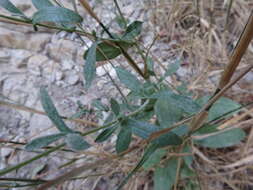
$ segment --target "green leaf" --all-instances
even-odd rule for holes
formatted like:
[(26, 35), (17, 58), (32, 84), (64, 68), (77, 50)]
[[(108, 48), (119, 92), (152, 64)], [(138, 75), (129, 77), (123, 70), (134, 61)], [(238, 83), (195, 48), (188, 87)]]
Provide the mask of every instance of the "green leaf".
[(218, 125), (214, 125), (204, 124), (203, 126), (196, 131), (195, 130), (194, 135), (200, 135), (209, 134), (214, 132), (218, 132)]
[(161, 159), (166, 155), (167, 151), (163, 149), (157, 149), (148, 159), (143, 165), (143, 168), (146, 170), (150, 169), (156, 165), (159, 164)]
[[(129, 48), (132, 44), (124, 41), (114, 40), (105, 40), (107, 41), (100, 42), (98, 43), (96, 53), (96, 61), (104, 61), (116, 58), (118, 56), (122, 53), (120, 49), (116, 44), (116, 43), (120, 45), (121, 47), (125, 49)], [(84, 59), (87, 59), (87, 54), (89, 50), (89, 48), (84, 54)]]
[(91, 84), (96, 75), (96, 51), (97, 43), (95, 42), (88, 50), (87, 57), (84, 67), (84, 76), (86, 83), (86, 87), (90, 87)]
[(100, 143), (105, 141), (115, 132), (118, 127), (118, 125), (115, 125), (115, 126), (105, 129), (99, 134), (95, 140), (95, 142)]
[(189, 131), (189, 127), (186, 125), (182, 125), (172, 130), (172, 132), (179, 136), (181, 136), (186, 135)]
[[(218, 118), (224, 115), (226, 115), (226, 117), (230, 115), (229, 114), (227, 115), (226, 114), (241, 107), (241, 105), (234, 101), (228, 98), (222, 97), (211, 107), (211, 108), (208, 113), (208, 121), (210, 121)], [(210, 96), (205, 96), (197, 100), (200, 105), (204, 105), (210, 98)]]
[(177, 71), (180, 67), (180, 59), (178, 59), (174, 62), (169, 64), (165, 74), (165, 77), (170, 76), (177, 72)]
[(161, 148), (171, 145), (178, 145), (182, 144), (182, 139), (178, 136), (172, 132), (170, 132), (165, 134), (164, 134), (159, 137), (158, 138), (153, 140), (152, 143), (157, 145), (157, 147)]
[(132, 40), (139, 35), (140, 35), (142, 28), (142, 22), (140, 21), (135, 21), (129, 25), (126, 30), (126, 31), (123, 36), (122, 39), (127, 40)]
[(157, 146), (153, 144), (149, 146), (148, 146), (144, 153), (143, 157), (141, 159), (136, 166), (123, 180), (119, 185), (116, 190), (121, 190), (123, 187), (132, 176), (139, 170), (148, 159), (155, 151), (157, 148)]
[[(190, 155), (188, 156), (184, 156), (183, 158), (186, 165), (190, 168), (193, 167), (191, 166), (194, 159), (194, 157)], [(183, 149), (183, 153), (192, 153), (192, 150), (190, 146), (188, 145), (186, 145)]]
[(33, 5), (38, 9), (40, 9), (48, 7), (55, 6), (48, 0), (32, 0)]
[(59, 131), (67, 133), (71, 133), (74, 131), (67, 127), (67, 126), (61, 118), (56, 109), (54, 105), (45, 88), (41, 88), (40, 91), (40, 95), (41, 101), (43, 108), (47, 114), (50, 119), (59, 130)]
[(109, 110), (108, 106), (103, 104), (100, 99), (96, 99), (92, 101), (92, 106), (97, 108), (98, 110), (108, 112)]
[(110, 113), (106, 118), (103, 124), (103, 125), (107, 125), (108, 123), (112, 122), (114, 118), (114, 114), (112, 113)]
[(154, 64), (153, 60), (149, 57), (147, 57), (146, 61), (148, 73), (152, 76), (155, 76), (154, 68)]
[(8, 11), (14, 14), (22, 16), (25, 16), (15, 5), (8, 0), (0, 0), (0, 6), (2, 7)]
[(128, 19), (126, 19), (122, 17), (119, 15), (118, 14), (115, 18), (116, 23), (118, 24), (120, 28), (125, 29), (126, 27), (126, 22), (128, 22)]
[(177, 167), (178, 160), (174, 158), (168, 161), (164, 167), (159, 167), (155, 170), (154, 177), (154, 190), (170, 190), (174, 183), (175, 183)]
[(57, 134), (49, 135), (37, 138), (28, 143), (25, 147), (25, 149), (31, 151), (42, 148), (49, 145), (50, 144), (58, 140), (66, 135), (65, 133), (61, 133)]
[(85, 150), (89, 148), (90, 146), (90, 144), (86, 142), (80, 134), (76, 133), (70, 133), (68, 134), (67, 135), (66, 142), (68, 146), (74, 150), (79, 151)]
[(155, 125), (151, 124), (147, 122), (139, 121), (131, 119), (128, 119), (126, 125), (127, 123), (127, 125), (132, 127), (132, 130), (133, 134), (134, 134), (144, 139), (146, 139), (153, 133), (159, 130), (159, 127)]
[(127, 150), (131, 142), (132, 136), (132, 128), (130, 126), (126, 125), (122, 125), (121, 128), (121, 129), (117, 137), (116, 146), (116, 151), (118, 154), (125, 151), (126, 150)]
[(120, 106), (117, 101), (113, 98), (112, 97), (110, 101), (112, 112), (116, 115), (114, 116), (118, 116), (120, 112)]
[(155, 106), (155, 112), (157, 117), (160, 124), (163, 128), (168, 128), (173, 124), (178, 121), (183, 117), (183, 113), (181, 109), (177, 106), (176, 106), (172, 103), (170, 99), (166, 98), (159, 98), (156, 103)]
[(62, 7), (51, 6), (53, 7), (45, 7), (36, 12), (33, 16), (33, 23), (36, 24), (42, 22), (49, 22), (61, 24), (66, 24), (81, 23), (83, 19), (82, 18), (82, 17), (73, 11)]
[(128, 88), (134, 91), (136, 91), (140, 90), (142, 86), (140, 82), (136, 77), (136, 76), (132, 74), (128, 71), (119, 67), (117, 67), (116, 70), (116, 72), (119, 78), (121, 83), (122, 83)]
[(236, 128), (235, 129), (227, 130), (223, 132), (216, 134), (210, 134), (211, 136), (205, 138), (200, 140), (195, 140), (195, 143), (199, 145), (204, 147), (217, 148), (222, 148), (232, 146), (237, 144), (241, 142), (240, 141), (244, 139), (246, 135), (244, 131), (242, 129)]

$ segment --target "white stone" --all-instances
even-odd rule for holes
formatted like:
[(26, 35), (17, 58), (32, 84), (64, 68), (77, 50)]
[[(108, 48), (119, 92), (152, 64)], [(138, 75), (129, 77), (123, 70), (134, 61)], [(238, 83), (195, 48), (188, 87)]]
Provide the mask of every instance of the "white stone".
[(55, 74), (55, 79), (58, 81), (62, 80), (64, 78), (64, 74), (60, 71), (56, 71)]
[(67, 83), (71, 85), (75, 85), (79, 80), (79, 78), (78, 74), (74, 74), (69, 76), (68, 75), (67, 82)]
[(62, 69), (63, 71), (67, 70), (71, 70), (74, 66), (74, 62), (71, 60), (64, 60), (61, 65), (62, 65)]
[(7, 157), (12, 153), (13, 149), (4, 147), (5, 148), (1, 148), (1, 157), (5, 158), (6, 157)]

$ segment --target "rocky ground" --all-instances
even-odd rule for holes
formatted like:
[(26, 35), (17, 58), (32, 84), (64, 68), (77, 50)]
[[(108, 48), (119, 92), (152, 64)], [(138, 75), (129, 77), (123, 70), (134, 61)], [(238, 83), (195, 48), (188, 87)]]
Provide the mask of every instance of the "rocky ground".
[[(100, 98), (106, 102), (108, 98), (117, 94), (116, 90), (106, 76), (105, 70), (101, 67), (97, 70), (97, 78), (92, 86), (88, 91), (84, 88), (83, 75), (82, 73), (84, 62), (82, 57), (83, 53), (87, 48), (79, 38), (73, 34), (69, 35), (63, 32), (56, 33), (56, 31), (41, 29), (37, 32), (33, 31), (33, 27), (21, 26), (17, 26), (12, 24), (0, 23), (0, 100), (32, 108), (43, 111), (38, 95), (39, 90), (41, 86), (46, 86), (59, 112), (65, 116), (70, 116), (77, 112), (78, 108), (78, 103), (84, 106), (89, 106), (93, 99)], [(51, 134), (56, 130), (48, 118), (42, 115), (34, 114), (30, 112), (16, 110), (5, 106), (0, 106), (0, 139), (3, 140), (25, 143), (36, 137)], [(36, 171), (46, 167), (52, 171), (53, 175), (48, 174), (48, 178), (57, 175), (54, 170), (56, 166), (72, 158), (73, 154), (55, 154), (55, 156), (37, 161), (14, 174), (17, 177), (31, 177), (36, 175)], [(13, 165), (32, 157), (34, 154), (16, 148), (5, 146), (0, 147), (0, 169)], [(89, 189), (104, 190), (109, 189), (109, 184), (104, 182), (105, 180), (101, 178), (95, 179), (83, 182), (80, 188), (80, 182), (73, 182), (66, 185), (63, 189)], [(106, 22), (110, 21), (113, 16), (114, 9), (110, 0), (106, 5), (95, 2), (96, 10)], [(19, 8), (24, 11), (26, 15), (31, 15), (35, 10), (30, 1), (13, 0), (12, 2)], [(139, 17), (141, 16), (134, 11), (134, 4), (124, 3), (126, 7), (126, 14), (132, 15), (132, 19)], [(79, 13), (86, 18), (85, 27), (94, 29), (99, 26), (93, 20), (83, 13)], [(67, 1), (62, 1), (67, 7), (71, 7), (71, 3)], [(109, 66), (104, 66), (109, 71), (113, 69)], [(115, 72), (111, 71), (110, 74), (115, 78)], [(89, 45), (91, 42), (82, 39)], [(73, 127), (77, 127), (72, 123), (68, 123)]]
[[(86, 39), (81, 40), (75, 35), (40, 28), (38, 32), (34, 32), (32, 27), (11, 25), (13, 24), (0, 23), (0, 101), (4, 101), (30, 107), (38, 110), (42, 110), (38, 94), (40, 86), (46, 86), (59, 112), (65, 116), (71, 116), (78, 111), (80, 105), (89, 107), (92, 101), (97, 98), (101, 98), (106, 103), (110, 97), (119, 95), (117, 91), (108, 78), (103, 67), (97, 69), (97, 77), (92, 86), (89, 90), (84, 88), (83, 71), (84, 61), (82, 57), (83, 53), (91, 43)], [(140, 20), (144, 21), (144, 30), (142, 34), (141, 41), (146, 47), (152, 43), (155, 33), (162, 38), (157, 41), (151, 51), (160, 61), (165, 67), (175, 59), (175, 55), (181, 55), (185, 52), (194, 51), (194, 48), (205, 53), (206, 40), (193, 42), (192, 46), (188, 47), (184, 40), (180, 36), (189, 36), (187, 32), (178, 34), (174, 36), (170, 36), (171, 31), (167, 24), (167, 18), (164, 12), (154, 15), (150, 1), (137, 0), (137, 1), (125, 0), (120, 2), (124, 13), (132, 20)], [(21, 111), (5, 106), (0, 106), (0, 140), (11, 140), (17, 142), (27, 142), (32, 139), (39, 136), (51, 134), (56, 130), (48, 118), (42, 115)], [(181, 67), (177, 74), (177, 79), (186, 78), (196, 74), (192, 81), (196, 79), (197, 83), (191, 86), (191, 90), (198, 90), (202, 93), (210, 92), (215, 88), (215, 84), (219, 78), (222, 66), (215, 63), (225, 63), (227, 59), (219, 59), (218, 55), (213, 55), (213, 66), (216, 67), (207, 83), (202, 84), (201, 80), (197, 81), (198, 77), (198, 72), (205, 69), (206, 65), (199, 65), (201, 61), (207, 63), (204, 57), (209, 56), (204, 53), (200, 55), (196, 53), (193, 58), (187, 55), (182, 57)], [(64, 153), (58, 153), (53, 156), (36, 161), (31, 165), (23, 168), (14, 175), (17, 177), (32, 177), (37, 176), (40, 170), (45, 169), (44, 174), (49, 178), (58, 175), (57, 170), (57, 166), (71, 159), (74, 154)], [(90, 180), (75, 181), (70, 183), (65, 183), (62, 189), (73, 190), (84, 190), (88, 189), (101, 190), (107, 190), (112, 188), (118, 181), (120, 177), (116, 175), (110, 179), (99, 177), (95, 177)], [(0, 169), (13, 165), (32, 157), (36, 154), (26, 152), (21, 149), (11, 145), (11, 147), (7, 146), (0, 147)], [(98, 1), (92, 1), (92, 5), (100, 18), (107, 24), (115, 25), (111, 20), (115, 17), (115, 8), (112, 0)], [(240, 82), (241, 86), (236, 86), (234, 93), (248, 94), (250, 99), (245, 99), (245, 103), (253, 100), (249, 92), (253, 89), (252, 84), (252, 73), (245, 78), (246, 83)], [(18, 0), (10, 0), (28, 15), (32, 15), (35, 10), (30, 1)], [(80, 14), (85, 18), (84, 27), (91, 31), (100, 28), (79, 6)], [(105, 67), (112, 77), (116, 79), (116, 74), (110, 66), (106, 65)], [(83, 129), (88, 126), (78, 126), (73, 123), (68, 124), (74, 128)], [(72, 7), (71, 1), (61, 0), (68, 7)], [(92, 159), (89, 155), (85, 156), (82, 162)], [(81, 116), (87, 119), (92, 120), (94, 116)], [(246, 61), (251, 60), (252, 49)], [(188, 69), (189, 64), (194, 65), (193, 69)], [(102, 147), (96, 147), (90, 151), (96, 152), (95, 148), (99, 149)], [(244, 88), (244, 92), (237, 89), (240, 87)], [(151, 19), (156, 17), (156, 22)], [(198, 63), (193, 62), (196, 60), (200, 61)], [(196, 31), (189, 32), (187, 28), (187, 30), (190, 34)], [(181, 51), (184, 47), (186, 51)], [(239, 33), (235, 36), (239, 37)], [(102, 172), (98, 170), (97, 173)]]

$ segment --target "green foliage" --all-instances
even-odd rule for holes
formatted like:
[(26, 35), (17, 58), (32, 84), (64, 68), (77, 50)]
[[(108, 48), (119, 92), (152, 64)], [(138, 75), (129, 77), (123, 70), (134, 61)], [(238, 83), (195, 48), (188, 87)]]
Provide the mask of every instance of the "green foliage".
[(148, 159), (143, 165), (143, 168), (146, 170), (153, 168), (154, 166), (159, 164), (162, 158), (166, 155), (167, 151), (164, 149), (157, 149)]
[(98, 110), (108, 112), (109, 111), (109, 107), (108, 106), (103, 104), (100, 99), (94, 99), (92, 102), (92, 106), (98, 109)]
[(69, 24), (80, 23), (83, 21), (82, 17), (73, 11), (62, 7), (52, 6), (50, 7), (45, 7), (40, 9), (33, 15), (32, 20), (33, 24), (35, 24), (43, 22), (50, 22), (58, 24)]
[(111, 127), (103, 130), (100, 134), (96, 137), (95, 142), (100, 143), (105, 141), (109, 138), (110, 138), (113, 133), (115, 132), (118, 127), (118, 125), (115, 125)]
[[(211, 107), (211, 108), (208, 113), (208, 120), (211, 121), (218, 118), (226, 115), (226, 117), (230, 115), (226, 114), (230, 112), (235, 113), (232, 111), (236, 110), (241, 107), (241, 105), (234, 101), (228, 98), (222, 97)], [(211, 96), (205, 96), (197, 100), (200, 105), (204, 105), (207, 102), (210, 97)]]
[(128, 125), (121, 124), (121, 129), (117, 137), (116, 146), (116, 152), (119, 153), (123, 152), (128, 149), (129, 146), (131, 142), (132, 134), (132, 128)]
[(86, 142), (80, 134), (76, 133), (71, 133), (67, 134), (67, 135), (65, 140), (67, 145), (74, 150), (78, 151), (82, 151), (88, 149), (90, 146), (90, 144)]
[(37, 138), (29, 142), (25, 147), (25, 149), (31, 151), (39, 149), (49, 145), (50, 144), (58, 140), (66, 135), (65, 133), (61, 133), (57, 134), (49, 135)]
[(177, 72), (177, 71), (180, 67), (180, 60), (178, 59), (173, 63), (169, 64), (169, 65), (166, 71), (165, 76), (168, 77), (166, 76), (171, 76), (173, 74)]
[(177, 159), (173, 158), (166, 162), (165, 166), (161, 167), (157, 167), (154, 174), (154, 190), (170, 190), (174, 183), (175, 183), (177, 167), (177, 163), (178, 163)]
[(144, 139), (146, 139), (153, 133), (159, 130), (159, 127), (155, 125), (151, 124), (147, 122), (134, 120), (135, 119), (129, 119), (126, 124), (132, 127), (132, 131), (135, 135), (140, 137)]
[(151, 144), (153, 145), (148, 146), (145, 151), (141, 159), (133, 169), (123, 180), (119, 185), (117, 189), (115, 190), (121, 190), (123, 187), (132, 176), (138, 171), (149, 158), (152, 154), (156, 151), (157, 147), (155, 144)]
[(60, 131), (64, 133), (71, 133), (74, 131), (67, 127), (67, 126), (61, 118), (56, 109), (52, 101), (45, 88), (41, 88), (40, 91), (41, 102), (44, 109), (50, 119), (55, 125), (59, 130)]
[(139, 35), (140, 35), (142, 28), (142, 22), (138, 21), (135, 21), (129, 25), (126, 30), (123, 36), (122, 35), (122, 39), (131, 41), (132, 40)]
[(48, 0), (32, 0), (33, 5), (38, 9), (40, 9), (48, 7), (55, 6)]
[(157, 117), (160, 124), (163, 128), (167, 128), (171, 126), (174, 123), (178, 121), (182, 118), (183, 114), (182, 110), (179, 107), (175, 107), (171, 101), (167, 98), (162, 97), (158, 99), (155, 105), (155, 112)]
[(235, 145), (239, 143), (244, 139), (246, 135), (244, 131), (242, 129), (236, 128), (234, 129), (226, 130), (223, 132), (221, 132), (213, 134), (211, 132), (210, 136), (200, 140), (197, 140), (194, 142), (201, 146), (205, 147), (216, 148), (222, 148), (231, 146)]
[(114, 116), (118, 116), (120, 113), (120, 106), (117, 101), (113, 98), (112, 97), (110, 101), (112, 112), (116, 115)]
[[(132, 46), (132, 43), (130, 43), (126, 41), (120, 40), (115, 40), (109, 39), (102, 42), (100, 42), (97, 44), (96, 55), (96, 61), (104, 61), (113, 59), (117, 57), (122, 53), (120, 48), (118, 46), (119, 44), (122, 48), (126, 49)], [(84, 58), (86, 61), (88, 53), (88, 52), (90, 48), (84, 53)]]
[(1, 0), (0, 2), (0, 6), (2, 7), (11, 13), (15, 15), (16, 15), (24, 17), (26, 16), (12, 3), (8, 0)]
[(178, 145), (182, 144), (182, 139), (174, 133), (173, 132), (169, 132), (169, 133), (164, 134), (159, 137), (151, 142), (152, 143), (157, 145), (157, 147), (161, 148), (171, 145)]
[(142, 86), (140, 81), (137, 78), (137, 77), (132, 74), (128, 71), (119, 67), (118, 68), (117, 66), (116, 71), (121, 83), (123, 83), (125, 86), (133, 91), (138, 91), (141, 87)]
[(89, 49), (87, 53), (87, 57), (84, 67), (84, 76), (86, 83), (86, 87), (90, 87), (91, 84), (96, 75), (96, 53), (97, 43), (95, 42)]

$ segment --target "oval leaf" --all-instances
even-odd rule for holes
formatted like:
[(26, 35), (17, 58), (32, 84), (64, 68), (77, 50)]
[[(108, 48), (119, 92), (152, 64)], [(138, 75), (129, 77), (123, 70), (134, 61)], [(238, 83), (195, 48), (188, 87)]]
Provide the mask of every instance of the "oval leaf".
[(83, 19), (82, 18), (82, 17), (73, 11), (62, 7), (51, 6), (53, 7), (47, 7), (43, 8), (36, 12), (33, 16), (33, 22), (34, 24), (42, 22), (48, 22), (64, 24), (77, 23), (81, 23)]
[(181, 109), (177, 108), (179, 107), (173, 105), (170, 99), (161, 97), (161, 98), (158, 99), (155, 105), (155, 113), (161, 126), (164, 128), (168, 128), (174, 123), (178, 121), (183, 117), (183, 113)]
[(161, 159), (167, 154), (167, 150), (163, 149), (157, 149), (148, 159), (143, 165), (143, 168), (146, 170), (150, 169), (156, 165), (159, 164)]
[(154, 177), (154, 190), (170, 190), (174, 183), (175, 183), (177, 168), (177, 159), (171, 159), (166, 163), (165, 167), (159, 167), (155, 170)]
[[(230, 115), (226, 113), (228, 113), (238, 109), (242, 106), (241, 105), (234, 101), (228, 98), (222, 97), (211, 107), (211, 108), (208, 113), (208, 121), (210, 121), (218, 118), (223, 116), (226, 117)], [(204, 105), (209, 100), (210, 96), (205, 96), (197, 100), (200, 105)]]
[(140, 137), (144, 139), (146, 139), (153, 133), (159, 130), (159, 127), (155, 125), (151, 124), (147, 122), (134, 120), (133, 119), (129, 119), (128, 121), (127, 119), (126, 125), (130, 126), (131, 128), (132, 126), (132, 131), (135, 135)]
[(127, 150), (131, 142), (132, 132), (132, 131), (131, 127), (124, 125), (122, 126), (117, 138), (116, 145), (116, 152), (119, 153), (123, 152), (123, 151)]
[(125, 33), (122, 38), (122, 39), (127, 40), (132, 40), (139, 35), (140, 35), (142, 28), (142, 23), (144, 22), (138, 21), (134, 21), (134, 22), (130, 24), (127, 28)]
[(18, 15), (25, 16), (15, 5), (8, 0), (0, 0), (0, 6), (7, 10), (8, 11), (14, 14)]
[(200, 140), (195, 140), (195, 143), (199, 145), (204, 147), (217, 148), (222, 148), (232, 146), (237, 144), (241, 142), (240, 141), (244, 139), (246, 135), (244, 131), (242, 129), (236, 128), (234, 129), (228, 130), (214, 135), (210, 134), (211, 136), (208, 137)]
[(61, 132), (65, 132), (69, 133), (74, 131), (67, 127), (67, 126), (61, 118), (56, 109), (54, 105), (45, 88), (41, 88), (40, 91), (40, 95), (41, 101), (43, 108), (47, 114), (50, 119)]
[(112, 98), (111, 98), (110, 102), (112, 111), (116, 116), (118, 116), (120, 112), (120, 106), (116, 100)]
[(104, 130), (99, 134), (95, 140), (95, 142), (100, 143), (105, 141), (114, 133), (118, 126), (115, 126), (108, 128)]
[(96, 51), (97, 43), (95, 42), (89, 49), (87, 54), (87, 58), (84, 66), (84, 76), (86, 83), (86, 87), (90, 87), (91, 84), (96, 75)]
[(122, 83), (128, 88), (134, 91), (137, 91), (141, 89), (142, 85), (138, 79), (132, 74), (128, 71), (119, 67), (116, 68), (117, 75), (119, 78), (121, 82)]
[[(122, 48), (126, 49), (129, 48), (132, 44), (127, 42), (115, 40), (108, 40), (98, 43), (96, 53), (96, 61), (104, 61), (116, 58), (118, 56), (122, 53), (120, 49), (115, 43), (116, 41)], [(84, 53), (84, 58), (86, 61), (88, 53), (89, 49)]]
[(90, 146), (90, 144), (86, 142), (80, 134), (74, 133), (69, 133), (71, 134), (67, 134), (66, 142), (69, 147), (74, 150), (79, 151), (85, 150), (89, 148)]
[(32, 0), (33, 5), (38, 9), (42, 9), (42, 8), (54, 6), (49, 0)]
[(152, 143), (157, 145), (158, 148), (162, 148), (170, 145), (178, 145), (182, 144), (182, 139), (178, 136), (172, 132), (170, 132), (165, 134), (164, 134), (159, 137), (158, 138), (153, 140)]
[(58, 140), (66, 135), (65, 133), (61, 133), (57, 134), (49, 135), (37, 138), (28, 143), (25, 147), (25, 149), (31, 151), (42, 148), (49, 145), (50, 144)]

